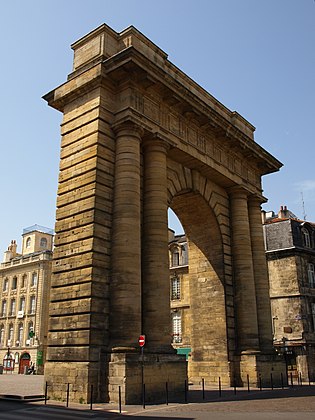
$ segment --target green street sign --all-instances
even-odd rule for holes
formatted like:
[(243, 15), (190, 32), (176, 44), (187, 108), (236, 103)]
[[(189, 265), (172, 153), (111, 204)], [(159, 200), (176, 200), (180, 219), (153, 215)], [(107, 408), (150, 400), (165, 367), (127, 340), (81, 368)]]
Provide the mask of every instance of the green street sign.
[(37, 364), (38, 366), (43, 365), (43, 351), (38, 351), (37, 356)]

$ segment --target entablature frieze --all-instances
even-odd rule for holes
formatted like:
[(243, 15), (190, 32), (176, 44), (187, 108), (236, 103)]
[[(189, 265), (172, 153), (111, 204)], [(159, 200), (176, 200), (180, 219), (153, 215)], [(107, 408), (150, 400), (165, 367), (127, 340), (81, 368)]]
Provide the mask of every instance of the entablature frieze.
[[(214, 175), (214, 171), (217, 172), (216, 178), (221, 178), (222, 180), (222, 185), (244, 184), (250, 184), (255, 191), (261, 191), (260, 179), (260, 175), (247, 159), (245, 160), (233, 150), (229, 150), (226, 146), (219, 145), (217, 139), (203, 132), (194, 124), (189, 125), (183, 117), (173, 114), (167, 115), (166, 112), (162, 118), (163, 124), (159, 121), (155, 121), (151, 118), (149, 113), (143, 108), (138, 109), (130, 108), (120, 112), (115, 116), (116, 124), (120, 124), (124, 121), (132, 121), (142, 127), (144, 131), (144, 138), (158, 137), (167, 143), (172, 157), (185, 165), (192, 168), (196, 168), (195, 164), (201, 167), (200, 171), (206, 176)], [(190, 164), (186, 162), (189, 160)], [(226, 181), (223, 180), (225, 176)]]
[[(211, 95), (198, 85), (182, 72), (170, 63), (163, 70), (134, 49), (130, 49), (129, 53), (128, 70), (131, 76), (122, 73), (122, 68), (126, 63), (119, 67), (119, 57), (115, 55), (115, 61), (111, 64), (111, 58), (106, 61), (107, 74), (118, 82), (120, 74), (124, 84), (127, 77), (142, 90), (146, 83), (146, 96), (158, 97), (158, 102), (167, 104), (173, 108), (181, 108), (183, 113), (194, 115), (201, 125), (210, 119), (212, 125), (220, 129), (225, 133), (227, 138), (232, 137), (232, 139), (243, 144), (245, 148), (250, 149), (253, 156), (254, 156), (266, 164), (265, 170), (272, 172), (279, 169), (280, 162), (253, 141), (253, 137), (254, 127), (240, 115), (237, 112), (229, 110)], [(141, 82), (136, 83), (135, 75), (137, 71), (141, 72)], [(117, 55), (122, 54), (125, 61), (126, 49)], [(141, 96), (137, 99), (139, 105), (141, 102)], [(143, 75), (147, 71), (147, 78)]]

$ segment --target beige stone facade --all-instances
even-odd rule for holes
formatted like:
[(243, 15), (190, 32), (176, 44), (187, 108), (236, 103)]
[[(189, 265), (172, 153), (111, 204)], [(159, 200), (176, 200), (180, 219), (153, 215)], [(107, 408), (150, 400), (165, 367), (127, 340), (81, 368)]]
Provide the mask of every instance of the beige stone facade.
[(286, 361), (289, 376), (293, 376), (296, 381), (298, 377), (304, 381), (315, 381), (315, 224), (298, 219), (283, 205), (277, 215), (270, 213), (264, 216), (264, 231), (269, 273), (274, 343), (279, 353), (284, 354)]
[(47, 343), (48, 308), (51, 274), (53, 238), (53, 230), (35, 225), (23, 230), (22, 253), (17, 253), (17, 243), (13, 240), (4, 255), (4, 261), (0, 266), (0, 364), (4, 366), (4, 372), (24, 373), (26, 367), (32, 363), (39, 374), (43, 374)]
[(278, 170), (281, 164), (254, 141), (254, 127), (236, 112), (231, 112), (171, 63), (163, 51), (132, 26), (118, 34), (105, 24), (71, 45), (74, 51), (74, 67), (66, 82), (45, 96), (48, 104), (63, 113), (60, 169), (55, 230), (56, 234), (51, 294), (48, 346), (48, 361), (45, 372), (52, 398), (62, 398), (65, 394), (65, 374), (70, 385), (71, 400), (89, 401), (91, 385), (97, 400), (116, 401), (120, 385), (125, 404), (141, 398), (141, 375), (134, 365), (141, 363), (138, 342), (139, 334), (145, 334), (145, 376), (147, 397), (154, 399), (168, 380), (172, 381), (174, 392), (181, 390), (187, 377), (185, 356), (175, 355), (172, 347), (168, 247), (167, 209), (172, 208), (181, 221), (186, 233), (190, 257), (190, 295), (193, 312), (191, 341), (194, 350), (191, 356), (192, 377), (199, 378), (211, 370), (216, 377), (221, 375), (228, 384), (235, 378), (242, 384), (249, 373), (252, 382), (257, 384), (258, 372), (282, 367), (274, 360), (267, 272), (259, 207), (262, 202), (261, 176)]

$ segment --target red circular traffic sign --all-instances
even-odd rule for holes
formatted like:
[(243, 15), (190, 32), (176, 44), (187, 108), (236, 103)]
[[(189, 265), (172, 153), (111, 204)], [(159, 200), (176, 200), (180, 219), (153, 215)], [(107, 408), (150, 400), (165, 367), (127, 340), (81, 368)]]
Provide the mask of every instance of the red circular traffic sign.
[(141, 346), (142, 348), (145, 344), (145, 335), (140, 335), (138, 340), (140, 348)]

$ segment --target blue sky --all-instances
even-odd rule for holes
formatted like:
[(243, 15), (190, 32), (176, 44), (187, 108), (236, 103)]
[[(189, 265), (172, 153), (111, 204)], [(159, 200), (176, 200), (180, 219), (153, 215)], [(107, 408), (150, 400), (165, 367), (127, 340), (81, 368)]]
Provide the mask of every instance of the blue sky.
[(315, 129), (315, 0), (145, 0), (19, 0), (1, 1), (0, 24), (1, 46), (0, 108), (1, 124), (1, 160), (0, 253), (6, 249), (11, 239), (16, 239), (20, 246), (22, 229), (35, 223), (49, 227), (54, 227), (59, 155), (61, 114), (47, 106), (42, 96), (64, 82), (72, 67), (72, 43), (104, 22), (119, 32), (132, 24), (166, 52), (172, 62), (230, 109), (238, 112), (256, 127), (255, 140), (284, 164), (280, 172), (263, 177), (264, 194), (269, 200), (264, 209), (277, 211), (284, 204), (299, 217), (304, 218), (302, 193), (307, 220), (315, 221), (315, 174), (314, 169)]

